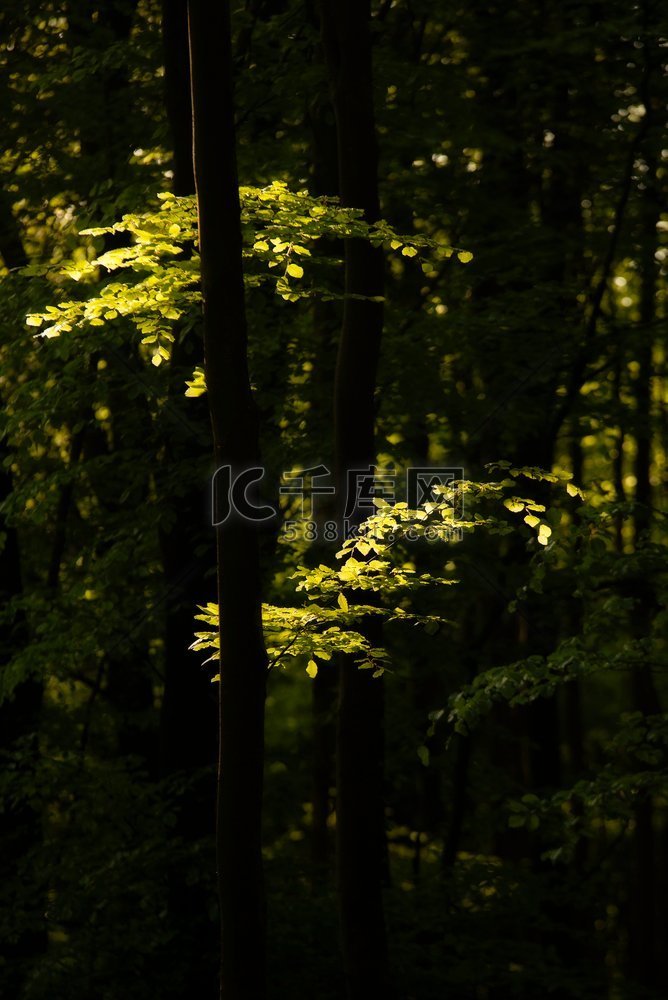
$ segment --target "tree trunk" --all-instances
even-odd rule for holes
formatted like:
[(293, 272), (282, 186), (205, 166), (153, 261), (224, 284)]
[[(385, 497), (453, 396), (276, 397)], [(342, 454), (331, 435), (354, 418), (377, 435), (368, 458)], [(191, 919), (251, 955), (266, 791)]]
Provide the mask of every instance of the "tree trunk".
[[(642, 551), (644, 543), (649, 542), (652, 523), (652, 486), (651, 482), (652, 440), (653, 326), (656, 308), (656, 283), (658, 268), (654, 257), (659, 205), (654, 189), (656, 166), (649, 155), (648, 190), (645, 197), (641, 254), (641, 283), (639, 345), (637, 356), (639, 367), (635, 391), (636, 408), (635, 421), (636, 452), (634, 466), (635, 479), (634, 542), (636, 550)], [(651, 989), (660, 986), (660, 968), (663, 943), (658, 934), (663, 909), (657, 890), (657, 847), (655, 829), (655, 810), (653, 798), (648, 795), (635, 808), (633, 904), (634, 914), (631, 942), (631, 956), (634, 974), (640, 983)], [(661, 713), (660, 700), (651, 667), (644, 663), (636, 665), (632, 677), (633, 708), (647, 717)], [(643, 577), (634, 586), (636, 602), (633, 614), (633, 633), (639, 641), (652, 635), (652, 619), (658, 608), (653, 582)]]
[[(644, 39), (643, 50), (644, 66), (640, 94), (646, 109), (643, 155), (647, 169), (644, 178), (640, 234), (640, 264), (641, 274), (639, 348), (638, 353), (639, 370), (635, 391), (636, 406), (635, 423), (636, 451), (634, 470), (636, 479), (634, 517), (634, 546), (638, 552), (650, 541), (652, 526), (652, 486), (651, 479), (653, 427), (652, 410), (653, 355), (654, 349), (653, 325), (655, 320), (658, 267), (655, 257), (657, 224), (661, 207), (657, 173), (658, 123), (655, 110), (656, 104), (652, 83), (660, 61), (659, 49), (650, 47), (649, 32), (655, 25), (656, 7), (646, 0), (640, 9)], [(634, 847), (635, 859), (632, 898), (633, 921), (630, 948), (632, 970), (636, 979), (646, 988), (658, 990), (661, 985), (664, 944), (660, 931), (665, 931), (665, 908), (657, 884), (657, 848), (655, 828), (655, 803), (649, 794), (636, 805)], [(632, 695), (634, 708), (645, 716), (661, 713), (661, 704), (651, 667), (643, 663), (636, 666), (632, 678)], [(653, 612), (659, 608), (652, 580), (643, 578), (634, 586), (636, 602), (633, 615), (634, 635), (639, 639), (651, 637)]]
[[(341, 665), (337, 757), (337, 854), (340, 915), (345, 974), (349, 997), (388, 996), (387, 950), (382, 900), (383, 852), (383, 686), (369, 671), (360, 671), (351, 658), (344, 658)], [(323, 39), (337, 127), (340, 197), (344, 205), (363, 209), (365, 219), (371, 223), (379, 217), (377, 170), (378, 161), (373, 104), (369, 0), (322, 0)], [(345, 301), (335, 380), (335, 466), (340, 500), (344, 495), (348, 471), (367, 468), (375, 462), (374, 397), (383, 320), (382, 304), (347, 297)], [(346, 241), (345, 295), (380, 296), (383, 291), (383, 260), (381, 251), (360, 240)]]
[(165, 69), (165, 104), (171, 133), (173, 153), (172, 157), (173, 169), (172, 190), (178, 196), (195, 194), (192, 147), (192, 114), (190, 92), (190, 71), (188, 47), (188, 0), (162, 0), (162, 32)]
[[(335, 726), (338, 685), (338, 675), (333, 663), (330, 669), (320, 669), (311, 684), (312, 697), (313, 757), (311, 777), (312, 823), (311, 840), (314, 886), (329, 875), (331, 850), (329, 820), (331, 809), (331, 789), (334, 784)], [(314, 345), (314, 369), (309, 401), (309, 440), (314, 449), (312, 457), (314, 465), (316, 457), (331, 469), (333, 452), (331, 406), (334, 381), (334, 362), (340, 325), (340, 303), (316, 298), (312, 305)], [(328, 95), (317, 94), (308, 109), (308, 122), (310, 127), (312, 169), (309, 189), (314, 196), (336, 196), (339, 190), (336, 124)], [(322, 562), (334, 565), (337, 545), (324, 539), (324, 524), (336, 514), (325, 503), (315, 512), (318, 520), (318, 538), (310, 547), (305, 557), (307, 564), (315, 566)], [(314, 249), (315, 255), (334, 256), (337, 252), (333, 241), (320, 239)]]
[[(23, 679), (5, 700), (0, 701), (0, 767), (16, 766), (14, 755), (16, 741), (23, 741), (23, 755), (19, 759), (21, 769), (37, 768), (39, 757), (39, 735), (43, 695), (43, 679), (32, 676)], [(45, 951), (47, 942), (43, 916), (44, 902), (39, 882), (38, 888), (11, 901), (17, 932), (14, 942), (0, 942), (0, 967), (3, 972), (3, 985), (9, 995), (19, 996), (35, 957)], [(10, 886), (26, 857), (42, 840), (42, 818), (38, 811), (25, 802), (11, 807), (6, 801), (0, 811), (0, 841), (3, 845), (0, 873), (1, 885)], [(23, 592), (21, 556), (17, 531), (0, 513), (0, 605), (3, 609)], [(10, 200), (5, 191), (0, 191), (0, 255), (9, 272), (24, 267), (28, 262), (19, 226), (13, 214)], [(0, 624), (0, 674), (16, 654), (30, 640), (25, 614), (19, 612), (12, 621), (9, 617)], [(13, 486), (10, 465), (11, 448), (4, 437), (0, 437), (0, 504), (12, 495)]]
[[(261, 844), (264, 718), (267, 660), (263, 637), (257, 527), (234, 513), (217, 529), (218, 593), (220, 616), (220, 734), (217, 815), (217, 854), (221, 933), (221, 996), (228, 1000), (256, 999), (265, 996), (265, 926)], [(232, 80), (230, 11), (228, 2), (211, 5), (202, 0), (189, 0), (189, 27), (194, 135), (194, 160), (198, 205), (204, 321), (205, 367), (217, 467), (229, 464), (233, 476), (260, 462), (257, 417), (249, 381)]]
[[(210, 683), (208, 671), (199, 667), (189, 647), (193, 637), (195, 607), (204, 600), (203, 575), (213, 557), (214, 545), (205, 522), (205, 482), (195, 479), (181, 495), (169, 497), (175, 516), (168, 530), (160, 530), (160, 548), (165, 591), (164, 610), (164, 691), (160, 719), (160, 756), (163, 773), (185, 772), (189, 781), (179, 797), (175, 832), (190, 846), (204, 845), (206, 859), (212, 846), (216, 791), (215, 767), (218, 690)], [(193, 135), (187, 0), (162, 0), (162, 31), (165, 78), (164, 96), (172, 143), (172, 192), (178, 196), (194, 195)], [(187, 872), (175, 867), (169, 872), (170, 911), (179, 935), (180, 947), (193, 971), (183, 985), (183, 996), (213, 997), (216, 979), (214, 954), (218, 951), (216, 926), (209, 916), (209, 888), (201, 882), (193, 883)], [(164, 470), (168, 476), (185, 458), (209, 449), (207, 425), (203, 424), (207, 401), (183, 399), (184, 374), (203, 362), (200, 337), (190, 335), (183, 339), (177, 322), (170, 366), (170, 393), (172, 409), (183, 409), (185, 434), (180, 434), (178, 424), (165, 429)], [(203, 556), (195, 555), (207, 542)]]

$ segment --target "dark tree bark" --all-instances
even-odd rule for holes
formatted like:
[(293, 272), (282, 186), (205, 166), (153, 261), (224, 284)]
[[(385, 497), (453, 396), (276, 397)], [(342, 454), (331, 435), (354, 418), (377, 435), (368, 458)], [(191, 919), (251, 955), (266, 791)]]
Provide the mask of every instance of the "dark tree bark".
[[(369, 671), (360, 671), (350, 657), (341, 662), (337, 758), (337, 849), (340, 914), (345, 973), (349, 997), (389, 996), (386, 941), (382, 899), (384, 856), (382, 779), (383, 765), (383, 686)], [(337, 126), (340, 195), (343, 204), (363, 209), (365, 219), (371, 223), (379, 217), (378, 160), (373, 104), (369, 0), (322, 0), (323, 39)], [(340, 498), (345, 495), (346, 475), (349, 470), (368, 468), (375, 460), (374, 420), (376, 375), (383, 323), (382, 304), (347, 297), (345, 301), (335, 380), (335, 466)], [(380, 296), (383, 291), (383, 260), (381, 251), (360, 240), (347, 240), (345, 254), (345, 290), (347, 295)]]
[[(636, 402), (635, 423), (636, 452), (634, 464), (635, 479), (634, 542), (638, 552), (649, 541), (652, 525), (652, 489), (651, 476), (653, 441), (652, 395), (654, 338), (653, 327), (656, 312), (657, 264), (655, 260), (656, 226), (659, 216), (659, 200), (654, 189), (656, 179), (654, 158), (648, 156), (647, 188), (643, 206), (640, 261), (641, 268), (640, 322), (637, 356), (639, 367), (634, 393)], [(634, 854), (635, 858), (632, 895), (633, 917), (630, 939), (632, 967), (635, 978), (646, 987), (658, 989), (661, 984), (661, 968), (664, 943), (658, 929), (665, 925), (665, 910), (657, 885), (657, 840), (655, 830), (655, 804), (648, 794), (635, 808)], [(646, 716), (657, 715), (663, 709), (651, 667), (643, 662), (635, 667), (632, 678), (633, 708)], [(647, 639), (652, 633), (652, 620), (659, 608), (651, 579), (642, 577), (633, 586), (636, 603), (633, 614), (633, 631), (638, 640)]]
[(165, 104), (171, 133), (173, 154), (173, 177), (172, 188), (175, 195), (179, 196), (195, 194), (192, 147), (192, 116), (190, 92), (190, 71), (188, 45), (188, 0), (162, 0), (162, 32), (165, 69)]
[[(165, 590), (164, 661), (164, 692), (160, 718), (160, 757), (163, 773), (185, 773), (189, 780), (178, 802), (176, 832), (189, 845), (213, 843), (212, 818), (215, 814), (216, 725), (218, 692), (210, 683), (208, 671), (199, 668), (189, 647), (193, 638), (195, 608), (203, 599), (203, 574), (213, 555), (213, 541), (205, 525), (206, 483), (194, 481), (179, 495), (171, 498), (175, 516), (169, 530), (160, 531), (160, 547)], [(187, 0), (162, 0), (162, 31), (165, 72), (165, 103), (171, 136), (173, 176), (172, 189), (176, 196), (194, 195), (193, 134)], [(178, 869), (169, 872), (170, 906), (175, 924), (180, 927), (180, 948), (188, 956), (193, 971), (184, 986), (184, 997), (195, 994), (203, 1000), (215, 992), (215, 964), (209, 959), (218, 951), (216, 925), (208, 919), (209, 893)], [(167, 474), (186, 457), (203, 452), (198, 433), (202, 412), (199, 405), (183, 398), (184, 372), (202, 363), (202, 347), (200, 337), (181, 338), (178, 328), (172, 349), (170, 390), (173, 408), (184, 408), (183, 428), (192, 427), (191, 434), (178, 435), (178, 426), (167, 430), (164, 452), (164, 464)], [(205, 541), (211, 543), (201, 557), (194, 555)], [(202, 438), (209, 439), (206, 426)]]
[[(5, 767), (11, 758), (16, 741), (24, 741), (22, 768), (37, 764), (39, 756), (38, 738), (43, 697), (42, 678), (28, 677), (19, 684), (8, 698), (0, 703), (0, 767)], [(27, 970), (34, 957), (45, 950), (47, 942), (43, 916), (44, 900), (29, 895), (26, 914), (15, 913), (15, 918), (22, 923), (14, 943), (0, 942), (0, 966), (3, 970), (3, 987), (9, 995), (18, 996), (22, 989)], [(0, 814), (0, 839), (4, 847), (0, 864), (0, 886), (7, 886), (15, 877), (17, 868), (42, 838), (41, 815), (28, 804), (8, 808), (6, 803)], [(8, 602), (21, 595), (23, 589), (20, 545), (16, 529), (0, 514), (0, 607), (6, 608)], [(25, 266), (28, 262), (19, 226), (13, 214), (10, 201), (5, 192), (0, 190), (0, 254), (6, 268), (11, 271)], [(0, 627), (0, 673), (14, 656), (28, 641), (28, 626), (24, 615), (19, 613), (13, 621), (5, 620)], [(12, 451), (3, 436), (0, 440), (0, 504), (12, 494), (12, 478), (7, 461)], [(17, 901), (22, 909), (27, 905), (24, 897)], [(6, 906), (7, 901), (3, 893), (2, 903)], [(16, 901), (10, 900), (9, 905), (14, 906)]]
[[(311, 684), (312, 698), (313, 756), (311, 775), (312, 831), (311, 841), (314, 884), (322, 882), (329, 873), (332, 836), (328, 824), (332, 808), (331, 789), (335, 782), (336, 709), (338, 686), (338, 674), (333, 664), (331, 669), (320, 669)], [(316, 455), (327, 467), (331, 468), (333, 446), (332, 435), (331, 404), (334, 382), (334, 363), (340, 323), (339, 303), (317, 299), (313, 302), (314, 372), (311, 386), (309, 440), (315, 444), (314, 459)], [(310, 189), (314, 196), (338, 195), (337, 134), (332, 107), (327, 95), (318, 95), (309, 105), (307, 119), (310, 127), (312, 169)], [(308, 563), (315, 566), (324, 561), (333, 563), (336, 546), (322, 540), (324, 524), (336, 514), (324, 504), (314, 512), (319, 522), (318, 539), (310, 547), (306, 557)], [(315, 252), (324, 256), (337, 254), (332, 241), (319, 240)]]
[[(233, 514), (217, 529), (218, 595), (220, 614), (220, 728), (217, 827), (218, 882), (221, 924), (221, 997), (230, 1000), (265, 996), (265, 927), (261, 843), (264, 713), (267, 661), (263, 638), (257, 526)], [(233, 477), (259, 462), (258, 422), (249, 380), (233, 97), (229, 3), (210, 5), (201, 0), (189, 0), (189, 26), (194, 134), (194, 159), (198, 205), (202, 287), (204, 303), (205, 366), (217, 467), (229, 464)]]
[[(652, 386), (653, 382), (654, 324), (657, 312), (658, 265), (656, 259), (656, 226), (662, 209), (657, 166), (659, 155), (659, 124), (654, 80), (662, 60), (657, 42), (658, 6), (650, 0), (644, 0), (639, 10), (643, 40), (643, 70), (639, 91), (646, 111), (641, 128), (636, 136), (647, 168), (644, 177), (639, 231), (641, 281), (640, 304), (640, 328), (638, 332), (638, 375), (635, 391), (636, 406), (635, 423), (636, 453), (634, 467), (635, 476), (634, 541), (636, 550), (642, 553), (643, 545), (650, 541), (653, 520), (651, 471), (653, 448)], [(655, 803), (649, 794), (637, 804), (635, 811), (636, 826), (634, 840), (635, 866), (632, 894), (631, 963), (635, 978), (646, 988), (659, 990), (663, 985), (663, 956), (665, 948), (666, 907), (657, 882), (657, 840), (655, 830)], [(645, 716), (656, 715), (662, 711), (661, 700), (651, 668), (646, 662), (636, 665), (632, 679), (632, 696), (635, 709)], [(653, 581), (642, 577), (634, 587), (636, 603), (633, 618), (634, 635), (639, 639), (651, 637), (653, 614), (659, 610)]]
[[(24, 893), (17, 900), (3, 891), (0, 895), (3, 906), (12, 907), (18, 930), (15, 942), (0, 942), (0, 966), (2, 970), (2, 984), (7, 996), (20, 996), (30, 961), (47, 947), (43, 916), (44, 902), (42, 898), (35, 899), (32, 892)], [(23, 680), (8, 698), (0, 702), (0, 767), (17, 766), (12, 757), (17, 740), (23, 743), (21, 766), (24, 771), (36, 765), (39, 757), (38, 739), (43, 691), (41, 679), (30, 677)], [(20, 805), (3, 803), (4, 807), (0, 813), (0, 836), (3, 846), (0, 868), (0, 886), (8, 887), (16, 877), (17, 868), (25, 863), (25, 857), (38, 845), (42, 835), (41, 815), (28, 804)], [(19, 596), (22, 590), (20, 551), (16, 531), (1, 516), (0, 526), (4, 539), (0, 552), (0, 606), (5, 608), (8, 601)], [(27, 626), (24, 616), (20, 615), (13, 621), (4, 622), (0, 630), (0, 673), (12, 658), (28, 641)], [(10, 452), (3, 439), (0, 443), (0, 502), (4, 501), (12, 492), (11, 474), (4, 468), (4, 460)]]
[[(0, 189), (0, 253), (6, 268), (10, 271), (19, 269), (26, 266), (28, 262), (23, 243), (19, 225), (12, 210), (11, 200), (6, 191)], [(3, 99), (7, 95), (3, 93)]]

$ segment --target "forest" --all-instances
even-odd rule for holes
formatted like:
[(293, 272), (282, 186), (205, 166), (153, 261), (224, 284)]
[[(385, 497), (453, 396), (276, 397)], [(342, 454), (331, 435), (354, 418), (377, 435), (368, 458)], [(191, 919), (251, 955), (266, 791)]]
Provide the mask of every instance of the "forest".
[(666, 7), (657, 0), (218, 0), (3, 0), (0, 18), (0, 994), (4, 1000), (650, 1000), (668, 997), (668, 667), (666, 591), (667, 291)]

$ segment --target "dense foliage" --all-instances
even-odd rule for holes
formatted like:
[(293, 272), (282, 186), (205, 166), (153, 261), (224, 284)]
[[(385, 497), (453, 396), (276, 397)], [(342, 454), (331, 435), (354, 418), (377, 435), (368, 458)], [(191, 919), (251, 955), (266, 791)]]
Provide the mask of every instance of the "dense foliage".
[[(382, 221), (369, 221), (337, 198), (336, 129), (320, 36), (319, 5), (291, 0), (249, 0), (233, 13), (235, 94), (251, 382), (259, 414), (266, 497), (280, 513), (260, 536), (269, 673), (266, 724), (264, 850), (268, 899), (269, 997), (344, 997), (338, 946), (333, 840), (336, 823), (335, 727), (337, 675), (346, 654), (385, 688), (385, 900), (393, 982), (400, 998), (657, 998), (665, 995), (668, 874), (666, 587), (665, 180), (663, 46), (667, 29), (657, 0), (445, 4), (438, 0), (382, 0), (371, 7)], [(173, 51), (187, 45), (156, 0), (7, 1), (1, 14), (0, 87), (4, 100), (0, 216), (0, 591), (0, 994), (14, 1000), (133, 1000), (214, 996), (217, 962), (214, 826), (218, 621), (210, 489), (213, 462), (203, 353), (196, 202), (173, 96), (180, 83)], [(357, 536), (342, 542), (327, 533), (329, 510), (300, 521), (301, 499), (280, 487), (304, 470), (333, 466), (331, 396), (344, 293), (343, 241), (353, 238), (383, 249), (385, 273), (384, 326), (376, 396), (377, 460), (398, 487), (392, 502), (376, 498)], [(415, 505), (405, 493), (407, 469), (461, 469), (449, 487)]]

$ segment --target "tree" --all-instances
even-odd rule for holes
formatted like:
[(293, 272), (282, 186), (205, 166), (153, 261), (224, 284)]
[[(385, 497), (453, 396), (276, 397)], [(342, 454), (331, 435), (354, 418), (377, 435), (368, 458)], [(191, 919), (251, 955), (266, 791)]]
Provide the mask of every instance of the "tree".
[[(365, 997), (375, 990), (387, 995), (390, 988), (382, 897), (384, 861), (383, 772), (383, 683), (348, 658), (341, 660), (337, 744), (337, 856), (342, 940), (348, 992), (352, 998)], [(384, 284), (382, 251), (360, 240), (346, 241), (344, 311), (338, 350), (334, 392), (335, 469), (340, 503), (345, 503), (350, 473), (375, 466), (375, 389), (383, 321), (382, 304), (367, 300), (382, 297)], [(327, 60), (337, 129), (339, 182), (342, 205), (363, 209), (365, 221), (372, 223), (379, 219), (378, 164), (374, 116), (369, 4), (352, 1), (322, 4), (323, 42)], [(337, 521), (344, 526), (345, 510), (340, 507)], [(353, 511), (353, 520), (359, 521), (360, 511)], [(377, 625), (369, 623), (369, 629), (375, 634)]]
[[(264, 724), (267, 660), (263, 636), (257, 526), (235, 513), (217, 529), (218, 595), (220, 614), (220, 696), (217, 825), (217, 860), (221, 929), (221, 996), (229, 1000), (265, 996), (265, 939), (261, 836)], [(191, 60), (195, 171), (204, 322), (204, 357), (217, 469), (229, 465), (233, 479), (260, 463), (257, 418), (248, 375), (247, 340), (233, 99), (229, 4), (210, 8), (201, 0), (189, 0), (189, 31)]]

